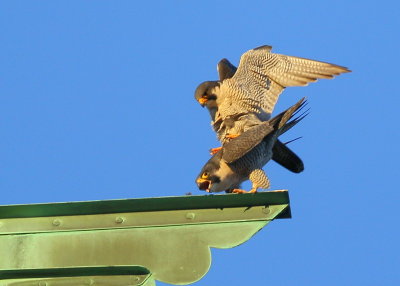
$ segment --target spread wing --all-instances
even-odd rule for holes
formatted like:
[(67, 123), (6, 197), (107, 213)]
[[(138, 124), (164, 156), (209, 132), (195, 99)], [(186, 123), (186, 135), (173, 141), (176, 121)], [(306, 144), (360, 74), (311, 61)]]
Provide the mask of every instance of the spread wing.
[(329, 79), (344, 72), (351, 72), (347, 68), (333, 64), (302, 58), (271, 53), (272, 46), (263, 46), (250, 50), (243, 54), (240, 60), (239, 66), (233, 77), (223, 82), (228, 89), (227, 92), (234, 97), (230, 102), (240, 106), (242, 110), (246, 112), (257, 112), (261, 111), (271, 114), (279, 96), (286, 87), (295, 86), (305, 86), (322, 78)]

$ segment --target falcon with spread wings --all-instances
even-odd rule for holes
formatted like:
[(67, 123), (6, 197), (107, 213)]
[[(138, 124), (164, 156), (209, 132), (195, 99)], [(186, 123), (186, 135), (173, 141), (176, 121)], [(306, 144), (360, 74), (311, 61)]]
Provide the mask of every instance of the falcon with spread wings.
[(218, 64), (220, 81), (206, 81), (199, 85), (195, 92), (195, 97), (198, 102), (209, 109), (212, 120), (212, 125), (217, 134), (219, 140), (223, 144), (236, 137), (248, 129), (270, 119), (271, 115), (279, 96), (286, 87), (295, 86), (305, 86), (320, 79), (329, 79), (342, 73), (351, 72), (347, 68), (337, 65), (303, 58), (272, 53), (272, 47), (266, 45), (248, 51), (242, 55), (237, 69), (225, 59)]

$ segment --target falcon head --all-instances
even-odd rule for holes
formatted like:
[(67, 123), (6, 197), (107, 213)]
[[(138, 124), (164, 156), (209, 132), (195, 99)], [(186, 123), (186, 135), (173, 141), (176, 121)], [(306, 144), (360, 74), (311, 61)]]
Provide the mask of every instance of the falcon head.
[(218, 187), (218, 184), (221, 182), (221, 178), (217, 175), (217, 172), (220, 168), (218, 162), (207, 162), (207, 163), (202, 169), (196, 180), (197, 185), (199, 189), (200, 190), (204, 190), (208, 192), (213, 192), (216, 187)]
[(222, 151), (219, 151), (206, 163), (199, 174), (196, 179), (196, 184), (200, 190), (204, 190), (210, 193), (213, 192), (219, 192), (228, 190), (237, 185), (238, 185), (239, 181), (238, 182), (239, 177), (233, 173), (231, 169), (222, 159)]
[(202, 83), (196, 88), (195, 95), (195, 99), (199, 102), (202, 107), (206, 106), (209, 109), (215, 108), (217, 107), (216, 103), (217, 97), (216, 91), (216, 87), (219, 87), (220, 83), (217, 81), (207, 81)]

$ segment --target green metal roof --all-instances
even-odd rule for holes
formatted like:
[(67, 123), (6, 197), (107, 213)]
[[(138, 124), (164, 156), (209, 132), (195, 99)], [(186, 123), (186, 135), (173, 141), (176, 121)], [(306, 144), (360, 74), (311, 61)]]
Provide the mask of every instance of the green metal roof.
[[(219, 209), (246, 206), (248, 207), (270, 205), (289, 204), (289, 196), (287, 190), (282, 191), (278, 191), (260, 192), (252, 194), (233, 194), (171, 197), (148, 198), (109, 200), (77, 202), (49, 203), (39, 204), (17, 205), (8, 205), (0, 206), (0, 219), (13, 218), (45, 217), (52, 216), (87, 215), (94, 214), (104, 214), (130, 212), (162, 211), (171, 210), (202, 209), (210, 209), (217, 208)], [(291, 218), (290, 208), (289, 207), (276, 218)]]
[(12, 205), (0, 206), (0, 286), (15, 285), (119, 285), (154, 286), (156, 280), (179, 285), (192, 283), (202, 278), (209, 270), (211, 263), (211, 248), (230, 248), (244, 243), (275, 218), (291, 218), (288, 192), (279, 190), (252, 194), (230, 194), (110, 200), (98, 201)]

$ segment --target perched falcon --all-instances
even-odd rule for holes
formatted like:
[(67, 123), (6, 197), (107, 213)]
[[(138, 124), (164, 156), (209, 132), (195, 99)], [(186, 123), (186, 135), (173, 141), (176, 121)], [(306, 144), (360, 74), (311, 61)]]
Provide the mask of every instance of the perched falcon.
[(271, 119), (261, 123), (254, 127), (249, 129), (237, 137), (224, 144), (221, 150), (214, 155), (205, 165), (198, 176), (196, 182), (200, 190), (205, 190), (208, 192), (217, 192), (226, 191), (236, 193), (245, 193), (247, 192), (238, 188), (241, 183), (249, 179), (252, 183), (252, 188), (249, 192), (256, 192), (258, 188), (268, 189), (270, 185), (269, 180), (262, 168), (272, 157), (272, 148), (279, 136), (295, 125), (308, 114), (303, 113), (297, 115), (304, 106), (306, 102), (304, 98), (290, 108)]
[(207, 106), (211, 114), (213, 127), (217, 134), (218, 138), (223, 144), (250, 128), (270, 119), (273, 110), (279, 96), (286, 87), (293, 86), (304, 86), (323, 78), (328, 79), (345, 72), (351, 72), (347, 68), (333, 64), (291, 56), (271, 53), (272, 46), (262, 46), (248, 51), (241, 56), (239, 66), (236, 71), (234, 66), (226, 60), (222, 60), (219, 65), (220, 81), (206, 81), (199, 85), (195, 92), (195, 99), (203, 106)]
[[(272, 159), (279, 164), (289, 170), (295, 173), (301, 173), (304, 169), (304, 165), (301, 159), (281, 141), (277, 140), (273, 148), (273, 155)], [(222, 59), (218, 64), (217, 67), (219, 75), (219, 81), (221, 82), (226, 79), (233, 77), (237, 69), (235, 66), (226, 59)], [(217, 113), (218, 109), (216, 98), (209, 97), (204, 103), (203, 107), (206, 106), (210, 114), (212, 122), (214, 122), (216, 111)], [(220, 147), (211, 149), (212, 154), (221, 149)]]

